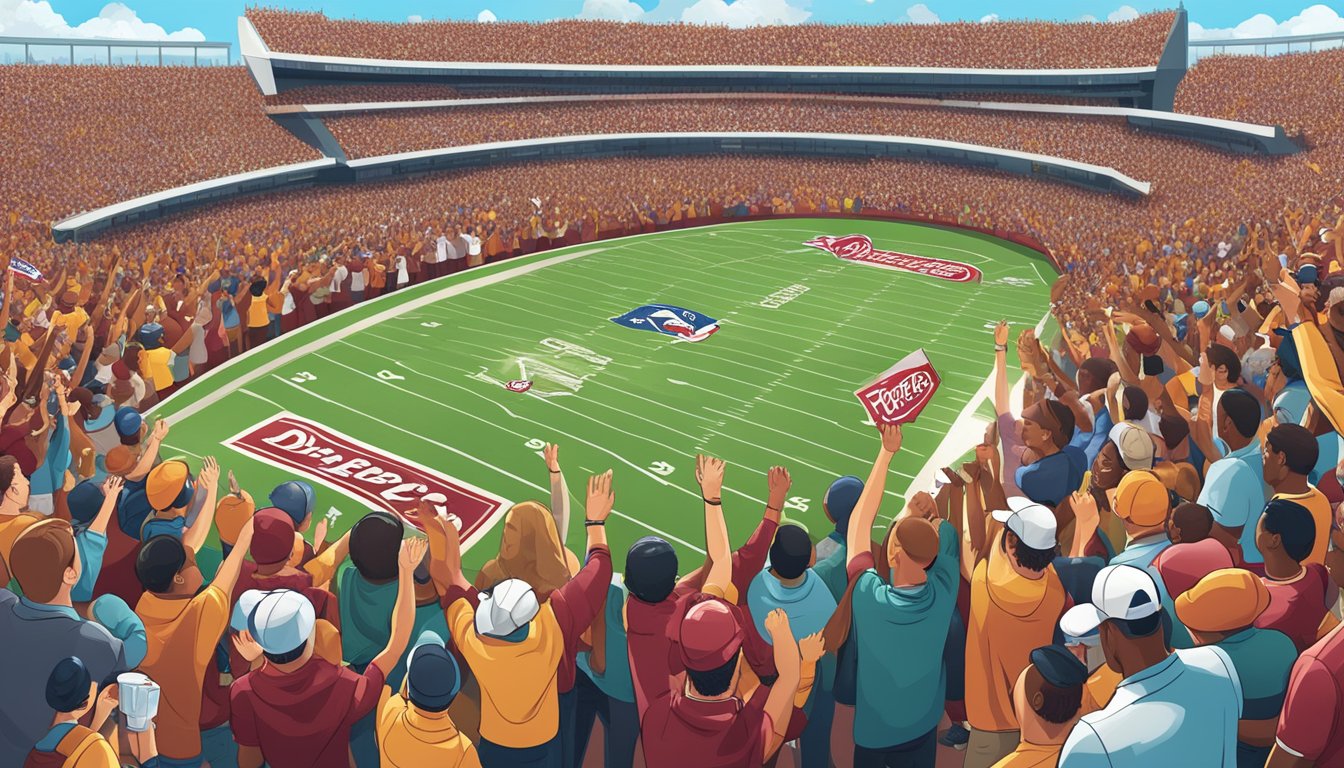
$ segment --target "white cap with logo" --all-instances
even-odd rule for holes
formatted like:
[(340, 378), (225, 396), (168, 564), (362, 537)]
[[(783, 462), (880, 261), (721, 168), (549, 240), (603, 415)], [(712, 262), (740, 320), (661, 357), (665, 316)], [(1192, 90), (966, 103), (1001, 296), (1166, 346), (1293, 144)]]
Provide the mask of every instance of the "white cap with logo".
[(1024, 497), (1014, 496), (1007, 499), (1009, 510), (993, 510), (992, 515), (995, 520), (1002, 523), (1020, 539), (1026, 546), (1039, 550), (1049, 550), (1056, 546), (1056, 538), (1057, 522), (1053, 511), (1047, 507)]
[(528, 623), (537, 615), (540, 606), (532, 587), (521, 579), (507, 579), (500, 582), (491, 590), (480, 594), (480, 601), (475, 613), (475, 628), (479, 634), (500, 637), (507, 636)]
[(312, 602), (301, 593), (289, 589), (259, 590), (246, 590), (239, 598), (231, 619), (231, 627), (237, 631), (248, 631), (264, 652), (272, 654), (283, 654), (295, 650), (307, 642), (313, 631), (316, 619)]
[(1157, 613), (1161, 606), (1159, 593), (1153, 577), (1145, 570), (1129, 565), (1112, 565), (1101, 569), (1095, 578), (1092, 589), (1092, 603), (1076, 605), (1061, 617), (1059, 625), (1064, 634), (1076, 637), (1083, 637), (1096, 630), (1102, 622), (1110, 619), (1135, 620), (1150, 617)]

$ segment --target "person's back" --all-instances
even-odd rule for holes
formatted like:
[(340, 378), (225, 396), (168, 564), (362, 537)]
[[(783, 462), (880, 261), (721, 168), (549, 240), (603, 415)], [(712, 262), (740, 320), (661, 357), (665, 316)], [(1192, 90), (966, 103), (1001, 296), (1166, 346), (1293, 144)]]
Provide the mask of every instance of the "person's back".
[(442, 636), (426, 630), (408, 655), (406, 684), (395, 694), (390, 686), (385, 686), (377, 710), (377, 740), (382, 768), (415, 768), (432, 765), (441, 768), (480, 768), (480, 758), (472, 742), (458, 730), (447, 710), (460, 690), (461, 675), (457, 662), (444, 645)]
[(1159, 766), (1235, 766), (1237, 725), (1241, 714), (1241, 693), (1239, 680), (1227, 653), (1216, 646), (1177, 650), (1164, 661), (1123, 680), (1105, 709), (1084, 716), (1068, 738), (1059, 765), (1063, 768), (1098, 765), (1152, 768)]
[(26, 596), (20, 597), (6, 589), (0, 589), (0, 641), (9, 652), (0, 655), (0, 766), (17, 766), (50, 725), (55, 710), (43, 704), (48, 675), (60, 660), (73, 656), (82, 659), (93, 677), (100, 681), (130, 668), (123, 643), (102, 626), (82, 619), (69, 604), (69, 590), (78, 578), (79, 566), (73, 534), (67, 522), (52, 519), (32, 525), (15, 541), (8, 567)]

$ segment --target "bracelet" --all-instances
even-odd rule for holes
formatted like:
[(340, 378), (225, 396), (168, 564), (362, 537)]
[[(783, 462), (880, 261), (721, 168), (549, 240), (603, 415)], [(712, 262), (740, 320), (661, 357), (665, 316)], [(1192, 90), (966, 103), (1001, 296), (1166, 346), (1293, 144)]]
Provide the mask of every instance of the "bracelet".
[(585, 527), (601, 526), (605, 526), (605, 520), (585, 520)]
[(767, 505), (766, 508), (767, 511), (778, 513), (782, 514), (782, 509), (777, 508)]
[(715, 506), (721, 506), (722, 504), (721, 498), (712, 500), (708, 498), (702, 498), (703, 502), (708, 505)]
[(548, 468), (548, 472), (552, 474), (562, 474), (561, 470), (549, 470)]
[(995, 352), (1006, 352), (1006, 344), (1000, 344), (996, 343), (994, 346)]

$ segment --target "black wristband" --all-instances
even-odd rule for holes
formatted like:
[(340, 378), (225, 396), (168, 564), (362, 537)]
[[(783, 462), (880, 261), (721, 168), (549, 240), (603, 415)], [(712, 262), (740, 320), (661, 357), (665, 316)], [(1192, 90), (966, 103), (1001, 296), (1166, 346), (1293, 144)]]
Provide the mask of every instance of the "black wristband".
[(782, 514), (782, 509), (777, 508), (767, 505), (766, 508), (767, 511), (778, 513)]
[(715, 506), (721, 506), (722, 504), (721, 498), (712, 500), (707, 498), (702, 498), (705, 504)]
[(600, 526), (604, 526), (606, 521), (607, 520), (585, 520), (585, 527)]
[(562, 474), (561, 470), (549, 470), (548, 468), (548, 472), (552, 474)]

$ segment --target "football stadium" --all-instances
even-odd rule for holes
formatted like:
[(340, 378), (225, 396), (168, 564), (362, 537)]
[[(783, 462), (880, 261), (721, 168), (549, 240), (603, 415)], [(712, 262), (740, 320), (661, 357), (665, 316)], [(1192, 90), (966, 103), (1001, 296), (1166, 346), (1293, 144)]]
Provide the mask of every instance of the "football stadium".
[(1344, 18), (1330, 5), (1261, 8), (1251, 0), (1166, 6), (818, 3), (795, 0), (500, 0), (496, 8), (431, 12), (402, 0), (261, 5), (0, 1), (0, 257), (5, 331), (0, 370), (0, 768), (788, 767), (1344, 767), (1344, 454)]

